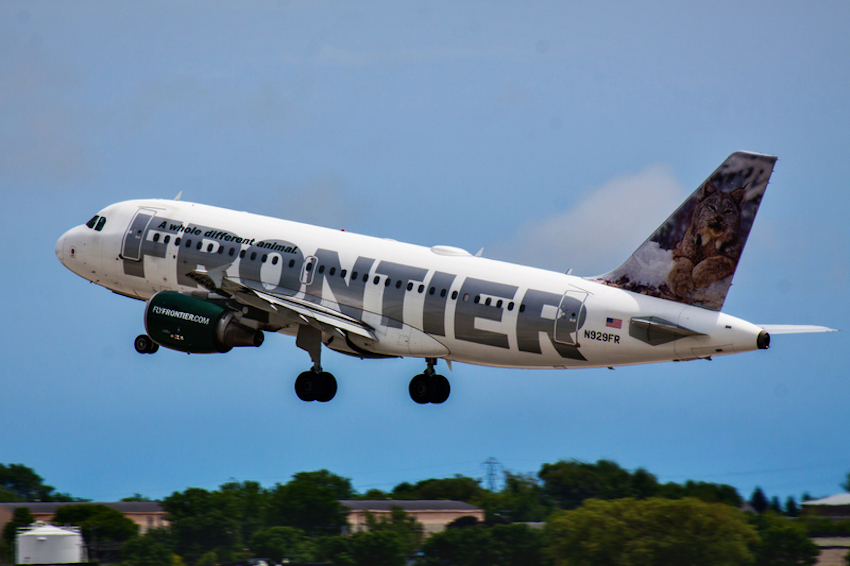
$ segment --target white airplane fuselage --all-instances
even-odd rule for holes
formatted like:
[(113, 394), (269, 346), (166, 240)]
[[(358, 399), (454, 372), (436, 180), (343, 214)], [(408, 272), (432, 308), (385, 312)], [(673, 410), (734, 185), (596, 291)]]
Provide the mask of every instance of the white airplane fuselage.
[[(122, 295), (146, 301), (161, 291), (174, 291), (204, 299), (216, 295), (187, 275), (191, 272), (212, 273), (259, 293), (301, 301), (332, 312), (341, 312), (372, 330), (374, 339), (345, 332), (322, 332), (323, 345), (348, 353), (440, 359), (481, 365), (520, 368), (588, 368), (707, 358), (766, 347), (759, 339), (763, 328), (718, 311), (628, 291), (588, 279), (479, 257), (449, 246), (425, 247), (183, 201), (150, 199), (126, 201), (106, 207), (97, 217), (107, 219), (98, 229), (84, 224), (66, 232), (56, 244), (56, 254), (65, 266), (82, 277)], [(293, 335), (306, 320), (285, 308), (268, 308), (258, 316), (247, 307), (233, 309), (241, 325)]]

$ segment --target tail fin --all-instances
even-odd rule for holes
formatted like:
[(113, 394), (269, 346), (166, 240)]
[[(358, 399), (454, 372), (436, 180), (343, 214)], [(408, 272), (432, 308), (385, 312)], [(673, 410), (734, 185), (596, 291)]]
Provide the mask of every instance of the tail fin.
[(777, 157), (745, 152), (736, 152), (729, 156), (718, 168), (620, 267), (606, 274), (591, 279), (613, 286), (639, 293), (715, 310), (721, 309)]

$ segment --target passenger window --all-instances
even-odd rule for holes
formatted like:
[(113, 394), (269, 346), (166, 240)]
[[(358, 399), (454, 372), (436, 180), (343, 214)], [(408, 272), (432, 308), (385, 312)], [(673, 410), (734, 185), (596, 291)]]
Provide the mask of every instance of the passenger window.
[(497, 301), (496, 306), (497, 308), (501, 308), (503, 303), (503, 302), (501, 299)]
[(240, 250), (239, 256), (240, 258), (244, 258), (246, 254), (246, 250), (242, 249), (243, 250)]
[(521, 304), (519, 308), (519, 312), (521, 313), (525, 311), (525, 305), (523, 304)]
[(347, 271), (346, 269), (342, 269), (340, 273), (340, 276), (343, 278), (345, 278)]
[(207, 247), (207, 253), (212, 252), (213, 248), (213, 244), (211, 242)]
[(272, 259), (272, 264), (275, 265), (278, 263), (279, 257), (275, 255)]
[(203, 241), (198, 241), (196, 248), (197, 250), (201, 250)]
[(453, 291), (451, 295), (452, 300), (456, 300), (458, 296), (458, 291)]
[(514, 302), (509, 302), (507, 308), (508, 311), (512, 311), (514, 307)]
[(219, 245), (217, 252), (219, 254), (223, 254), (224, 250), (224, 249), (223, 245)]
[(407, 291), (411, 291), (413, 288), (413, 283), (411, 282), (409, 282), (407, 286)]
[(334, 277), (336, 269), (335, 267), (331, 267), (329, 271), (329, 275)]
[(315, 264), (311, 261), (312, 262), (308, 262), (306, 266), (306, 271), (308, 272), (312, 271), (312, 269), (314, 265)]
[(181, 238), (179, 237), (178, 236), (175, 240), (175, 246), (179, 246), (181, 242)]
[(423, 293), (425, 288), (423, 284), (420, 284), (417, 289), (419, 294)]
[(295, 260), (290, 260), (289, 265), (290, 269), (291, 268), (295, 265)]
[(400, 289), (402, 284), (402, 281), (400, 280), (398, 280), (395, 285), (397, 289)]
[(170, 241), (170, 235), (166, 235), (163, 241), (165, 243), (163, 244), (168, 244)]
[(323, 274), (325, 270), (325, 266), (324, 265), (320, 265), (318, 271), (318, 273)]
[(379, 282), (379, 276), (376, 275), (373, 280), (373, 282), (376, 286)]
[(447, 293), (447, 291), (446, 289), (442, 289), (440, 295), (441, 297), (445, 297)]
[(103, 228), (106, 222), (106, 218), (105, 217), (101, 217), (97, 223), (96, 227), (95, 228), (96, 231), (101, 231)]
[(463, 298), (462, 297), (463, 302), (467, 302), (469, 298), (469, 293), (464, 293)]
[(364, 283), (368, 281), (368, 273), (367, 273), (363, 275), (362, 280)]
[(429, 295), (433, 295), (435, 292), (435, 287), (430, 287), (429, 291)]
[(354, 271), (352, 273), (352, 280), (356, 280), (358, 277), (358, 272)]
[(94, 229), (95, 225), (99, 219), (99, 215), (96, 215), (90, 219), (86, 224), (87, 228)]
[(490, 306), (491, 304), (492, 300), (489, 296), (485, 301), (485, 306)]
[(229, 256), (231, 256), (231, 257), (235, 255), (235, 248), (230, 248), (229, 251)]
[(160, 237), (160, 235), (159, 233), (155, 233), (153, 237), (153, 242), (158, 242)]
[(474, 299), (474, 303), (477, 304), (480, 302), (480, 295), (476, 295)]
[(267, 254), (263, 254), (261, 260), (262, 263), (266, 263), (267, 259)]
[(191, 246), (192, 240), (187, 238), (185, 247), (190, 248)]
[(252, 253), (250, 257), (251, 261), (256, 260), (257, 254), (256, 252), (252, 252)]

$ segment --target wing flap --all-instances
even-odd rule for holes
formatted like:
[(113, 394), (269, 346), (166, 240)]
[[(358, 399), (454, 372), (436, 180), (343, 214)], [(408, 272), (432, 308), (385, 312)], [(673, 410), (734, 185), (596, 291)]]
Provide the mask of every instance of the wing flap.
[(186, 274), (205, 288), (223, 295), (231, 297), (240, 303), (269, 312), (277, 313), (282, 311), (292, 313), (304, 324), (308, 324), (326, 332), (333, 333), (343, 338), (347, 332), (371, 340), (378, 340), (371, 327), (349, 316), (306, 300), (294, 297), (282, 297), (254, 289), (227, 278), (225, 274), (198, 270)]

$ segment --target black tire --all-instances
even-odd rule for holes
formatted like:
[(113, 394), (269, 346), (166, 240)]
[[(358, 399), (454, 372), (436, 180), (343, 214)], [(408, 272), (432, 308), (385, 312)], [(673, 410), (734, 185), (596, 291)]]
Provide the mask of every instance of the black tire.
[(412, 400), (419, 404), (425, 404), (430, 403), (435, 388), (433, 377), (422, 374), (419, 374), (412, 378), (409, 385), (409, 393)]
[(152, 354), (156, 353), (158, 350), (160, 346), (155, 342), (151, 339), (151, 346), (149, 349), (147, 353)]
[(444, 402), (448, 399), (451, 390), (449, 381), (443, 375), (434, 375), (433, 377), (435, 386), (431, 401), (433, 404), (440, 404)]
[(134, 346), (137, 352), (141, 354), (148, 354), (153, 352), (152, 348), (156, 346), (158, 347), (148, 335), (144, 334), (136, 337), (134, 341)]
[(333, 375), (327, 372), (322, 372), (318, 375), (321, 386), (319, 393), (316, 397), (316, 400), (323, 403), (328, 402), (333, 399), (338, 389), (337, 381)]
[(299, 375), (295, 382), (295, 392), (300, 399), (307, 402), (316, 400), (320, 381), (318, 378), (319, 374), (309, 371), (305, 371)]

